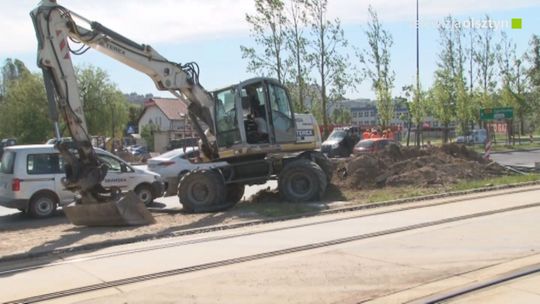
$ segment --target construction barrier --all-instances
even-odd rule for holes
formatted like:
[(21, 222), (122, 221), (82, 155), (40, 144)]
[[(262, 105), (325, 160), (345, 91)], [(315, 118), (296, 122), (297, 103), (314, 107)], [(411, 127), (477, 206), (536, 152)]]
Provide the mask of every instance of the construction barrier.
[(484, 159), (488, 159), (489, 161), (491, 152), (492, 144), (491, 140), (488, 140), (485, 145), (485, 152), (483, 156)]

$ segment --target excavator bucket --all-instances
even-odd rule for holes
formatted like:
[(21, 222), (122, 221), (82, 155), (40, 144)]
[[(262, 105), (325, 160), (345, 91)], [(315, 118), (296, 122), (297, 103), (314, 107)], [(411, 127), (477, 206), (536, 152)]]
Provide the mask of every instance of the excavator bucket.
[(155, 223), (155, 220), (151, 214), (146, 208), (144, 204), (134, 192), (130, 191), (118, 201), (112, 201), (95, 204), (80, 204), (63, 208), (65, 214), (72, 224), (80, 226), (126, 226), (145, 225)]

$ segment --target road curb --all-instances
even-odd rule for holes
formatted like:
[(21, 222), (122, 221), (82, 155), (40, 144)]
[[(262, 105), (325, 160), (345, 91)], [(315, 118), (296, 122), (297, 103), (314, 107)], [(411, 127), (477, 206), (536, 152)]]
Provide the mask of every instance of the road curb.
[(461, 196), (478, 193), (540, 185), (540, 181), (533, 181), (529, 182), (486, 187), (467, 190), (420, 196), (399, 199), (358, 205), (332, 208), (325, 210), (315, 211), (299, 214), (268, 219), (248, 221), (239, 223), (224, 225), (218, 225), (200, 228), (189, 229), (178, 232), (159, 233), (151, 236), (145, 235), (93, 243), (70, 247), (66, 248), (35, 252), (7, 255), (0, 258), (0, 263), (35, 258), (40, 258), (57, 255), (70, 254), (82, 251), (94, 250), (121, 245), (146, 241), (198, 234), (223, 230), (235, 229), (244, 227), (309, 217), (372, 209), (399, 205), (436, 199)]

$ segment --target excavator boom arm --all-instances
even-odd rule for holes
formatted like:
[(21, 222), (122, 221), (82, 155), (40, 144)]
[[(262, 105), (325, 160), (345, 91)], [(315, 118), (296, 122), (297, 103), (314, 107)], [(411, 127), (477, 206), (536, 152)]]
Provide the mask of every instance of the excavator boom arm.
[[(213, 113), (214, 103), (212, 96), (199, 84), (198, 66), (194, 63), (182, 65), (169, 61), (148, 45), (139, 44), (115, 32), (96, 22), (91, 22), (85, 18), (59, 5), (54, 0), (44, 0), (31, 13), (38, 41), (38, 66), (42, 68), (50, 106), (52, 119), (57, 122), (59, 113), (63, 118), (78, 150), (78, 155), (74, 155), (60, 145), (59, 149), (71, 166), (71, 172), (67, 172), (67, 186), (73, 190), (90, 191), (100, 184), (107, 170), (101, 168), (91, 144), (86, 124), (75, 71), (71, 59), (72, 54), (80, 54), (83, 48), (92, 48), (149, 76), (159, 90), (169, 91), (187, 105), (188, 113), (197, 132), (202, 141), (202, 151), (208, 159), (216, 159), (218, 155), (216, 145), (209, 141), (197, 119), (207, 124), (211, 134), (215, 134)], [(82, 48), (74, 52), (70, 46), (69, 41), (82, 44)], [(56, 128), (56, 136), (61, 136)]]

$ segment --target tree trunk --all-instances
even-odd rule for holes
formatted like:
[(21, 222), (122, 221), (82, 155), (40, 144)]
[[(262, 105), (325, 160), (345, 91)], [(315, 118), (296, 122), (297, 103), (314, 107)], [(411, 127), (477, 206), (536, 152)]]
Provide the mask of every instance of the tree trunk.
[(409, 118), (407, 129), (407, 147), (409, 147), (410, 140), (411, 126), (412, 122)]
[(448, 143), (449, 139), (449, 123), (447, 122), (445, 122), (444, 125), (443, 138), (443, 142), (444, 144)]
[(421, 146), (420, 144), (422, 129), (422, 124), (420, 123), (418, 123), (416, 127), (415, 140), (415, 146), (419, 148)]
[(327, 138), (329, 134), (328, 129), (328, 122), (326, 105), (327, 105), (326, 89), (326, 85), (324, 80), (323, 79), (321, 86), (322, 107), (323, 123), (323, 135), (325, 139)]

